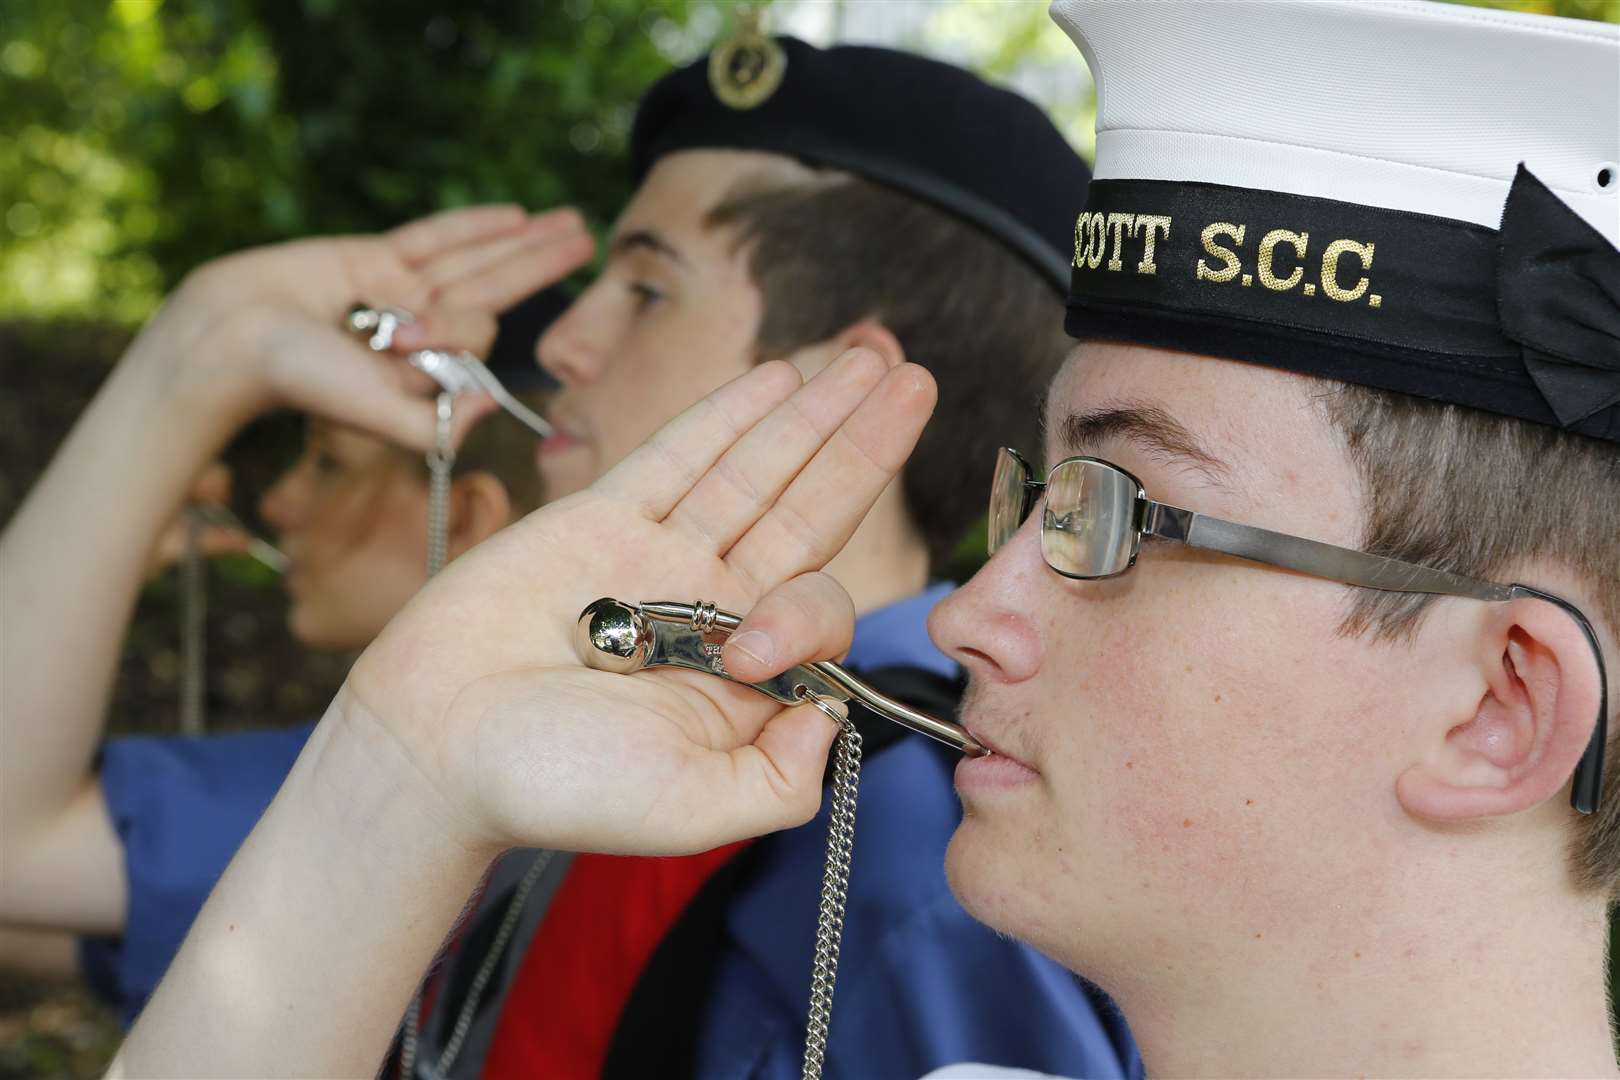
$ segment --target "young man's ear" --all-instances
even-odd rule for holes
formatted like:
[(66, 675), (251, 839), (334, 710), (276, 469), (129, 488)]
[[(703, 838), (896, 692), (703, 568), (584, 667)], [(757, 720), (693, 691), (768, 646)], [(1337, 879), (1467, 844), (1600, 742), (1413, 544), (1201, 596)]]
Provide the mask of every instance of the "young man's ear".
[(907, 361), (904, 348), (892, 332), (876, 320), (862, 319), (827, 339), (801, 348), (787, 357), (808, 380), (847, 350), (857, 347), (865, 347), (878, 353), (890, 369)]
[(449, 557), (454, 558), (481, 542), (511, 521), (512, 504), (504, 484), (490, 472), (476, 471), (458, 476), (450, 489), (450, 531), (448, 539)]
[(1402, 773), (1396, 793), (1406, 811), (1429, 819), (1456, 820), (1505, 815), (1532, 808), (1555, 796), (1567, 785), (1592, 735), (1602, 694), (1598, 664), (1588, 640), (1575, 619), (1549, 602), (1525, 599), (1492, 606), (1479, 625), (1484, 636), (1479, 652), (1486, 689), (1470, 716), (1446, 730), (1436, 728), (1427, 757)]

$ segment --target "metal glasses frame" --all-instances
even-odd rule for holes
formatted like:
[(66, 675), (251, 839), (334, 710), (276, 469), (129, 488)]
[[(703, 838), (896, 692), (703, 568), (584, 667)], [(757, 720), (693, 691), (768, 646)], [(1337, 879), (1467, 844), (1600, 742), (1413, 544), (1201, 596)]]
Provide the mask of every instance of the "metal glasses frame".
[[(1354, 586), (1386, 591), (1460, 597), (1489, 601), (1535, 599), (1554, 604), (1574, 619), (1590, 646), (1598, 670), (1600, 694), (1598, 713), (1591, 738), (1574, 773), (1570, 805), (1583, 814), (1594, 813), (1600, 797), (1607, 722), (1607, 674), (1597, 635), (1584, 614), (1569, 601), (1526, 585), (1496, 583), (1218, 518), (1150, 499), (1140, 481), (1128, 471), (1099, 457), (1075, 456), (1056, 463), (1048, 472), (1046, 481), (1033, 479), (1033, 471), (1021, 455), (1005, 446), (998, 453), (1021, 471), (1023, 499), (1018, 516), (1020, 526), (1043, 495), (1052, 475), (1067, 464), (1086, 463), (1109, 469), (1127, 479), (1135, 492), (1129, 560), (1122, 570), (1100, 575), (1078, 575), (1052, 564), (1043, 551), (1043, 559), (1054, 572), (1073, 580), (1098, 580), (1126, 574), (1135, 565), (1143, 535), (1154, 536), (1199, 548)], [(1007, 538), (989, 535), (991, 554)]]

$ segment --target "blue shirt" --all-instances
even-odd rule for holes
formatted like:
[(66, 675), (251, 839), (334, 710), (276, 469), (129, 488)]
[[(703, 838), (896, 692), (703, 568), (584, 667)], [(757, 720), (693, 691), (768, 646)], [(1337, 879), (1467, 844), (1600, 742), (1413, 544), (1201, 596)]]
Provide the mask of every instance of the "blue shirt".
[(100, 754), (100, 780), (110, 818), (124, 848), (127, 901), (124, 932), (120, 938), (82, 938), (80, 957), (86, 979), (100, 995), (119, 1008), (124, 1023), (131, 1024), (158, 983), (211, 890), (287, 776), (315, 725), (195, 737), (138, 736), (108, 740)]
[[(985, 1061), (1077, 1077), (1142, 1077), (1142, 1064), (1121, 1015), (1106, 997), (1048, 958), (975, 922), (953, 898), (944, 875), (944, 851), (962, 813), (954, 791), (953, 760), (920, 736), (905, 736), (863, 766), (849, 893), (825, 1070), (826, 1078), (917, 1077), (952, 1062)], [(753, 856), (758, 862), (726, 914), (723, 947), (699, 1040), (697, 1075), (707, 1080), (792, 1080), (801, 1074), (805, 1016), (830, 805), (828, 799), (812, 824), (759, 841)], [(906, 664), (953, 677), (959, 670), (927, 638), (926, 615), (952, 588), (946, 583), (860, 619), (847, 664), (868, 670)]]

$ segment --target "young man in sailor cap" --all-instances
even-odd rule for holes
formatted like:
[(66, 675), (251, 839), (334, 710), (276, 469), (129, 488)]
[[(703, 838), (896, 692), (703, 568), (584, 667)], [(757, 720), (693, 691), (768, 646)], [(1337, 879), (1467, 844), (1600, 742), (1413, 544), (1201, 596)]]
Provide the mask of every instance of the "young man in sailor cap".
[[(911, 358), (937, 375), (942, 404), (915, 460), (831, 565), (861, 617), (846, 662), (883, 691), (931, 712), (950, 714), (960, 691), (958, 666), (928, 643), (926, 613), (950, 587), (933, 582), (981, 510), (994, 447), (1030, 429), (1029, 408), (1067, 348), (1055, 320), (1067, 271), (1070, 224), (1087, 169), (1036, 106), (951, 66), (883, 48), (814, 48), (745, 30), (706, 58), (659, 81), (642, 101), (631, 144), (638, 191), (613, 230), (604, 271), (538, 344), (539, 359), (562, 385), (549, 414), (559, 433), (540, 447), (538, 464), (550, 497), (582, 490), (686, 404), (767, 359), (784, 359), (811, 375), (857, 345), (894, 367)], [(412, 1008), (399, 1064), (422, 1075), (796, 1075), (806, 1022), (800, 982), (811, 964), (827, 819), (802, 830), (677, 861), (520, 852), (502, 862), (446, 962)], [(951, 789), (952, 755), (889, 724), (857, 716), (865, 741), (864, 823), (842, 932), (853, 961), (839, 984), (860, 1018), (838, 1026), (827, 1049), (830, 1072), (911, 1075), (968, 1055), (1099, 1076), (1131, 1074), (1139, 1065), (1118, 1013), (1061, 967), (973, 922), (949, 893), (940, 856), (961, 812)], [(789, 546), (818, 539), (815, 513), (777, 538)], [(427, 312), (422, 333), (438, 334), (450, 323)], [(182, 898), (166, 906), (177, 921), (192, 914)]]
[[(963, 722), (993, 753), (956, 769), (967, 814), (948, 855), (952, 887), (977, 916), (1099, 980), (1127, 1009), (1150, 1070), (1168, 1075), (1616, 1075), (1604, 984), (1605, 915), (1620, 874), (1616, 785), (1600, 782), (1620, 649), (1620, 369), (1616, 360), (1620, 38), (1615, 27), (1422, 3), (1119, 4), (1061, 0), (1054, 11), (1100, 83), (1098, 170), (1075, 236), (1071, 328), (1082, 340), (1049, 392), (1044, 470), (1003, 454), (992, 499), (993, 560), (933, 615), (934, 638), (972, 674)], [(933, 401), (927, 376), (856, 353), (806, 385), (771, 364), (722, 389), (593, 486), (501, 535), (423, 593), (362, 661), (124, 1051), (130, 1069), (221, 1061), (227, 1046), (253, 1045), (283, 1067), (364, 1068), (388, 1040), (393, 1017), (334, 990), (309, 1003), (317, 957), (400, 1001), (492, 850), (513, 840), (579, 849), (680, 852), (795, 823), (814, 813), (833, 725), (811, 707), (783, 708), (704, 674), (583, 670), (568, 639), (574, 602), (596, 594), (646, 598), (683, 585), (737, 611), (773, 645), (769, 663), (731, 646), (724, 661), (739, 680), (838, 652), (850, 637), (849, 600), (818, 570), (900, 463)], [(461, 619), (506, 652), (440, 647), (430, 672), (409, 670), (442, 619)], [(236, 1004), (290, 992), (302, 1038), (266, 1051), (282, 1019)], [(791, 550), (774, 538), (813, 503), (822, 542)], [(824, 437), (786, 438), (805, 410), (828, 416)], [(393, 946), (383, 961), (346, 935), (362, 927)], [(445, 879), (424, 890), (414, 869), (431, 856)], [(396, 848), (345, 824), (360, 812)], [(728, 448), (711, 438), (718, 417), (740, 434)]]

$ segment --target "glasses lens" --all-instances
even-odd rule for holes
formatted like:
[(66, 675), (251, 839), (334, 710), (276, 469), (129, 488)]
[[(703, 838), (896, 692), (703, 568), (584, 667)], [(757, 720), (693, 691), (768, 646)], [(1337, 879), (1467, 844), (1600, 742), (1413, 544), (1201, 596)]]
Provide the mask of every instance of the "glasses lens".
[(993, 477), (988, 514), (988, 550), (992, 555), (1017, 532), (1025, 512), (1025, 484), (1028, 478), (1028, 467), (1015, 452), (1003, 447), (999, 452)]
[(1061, 573), (1080, 578), (1098, 578), (1120, 573), (1129, 568), (1136, 544), (1134, 513), (1138, 490), (1134, 479), (1105, 463), (1075, 459), (1058, 465), (1046, 487), (1042, 534), (1042, 550), (1047, 562)]

